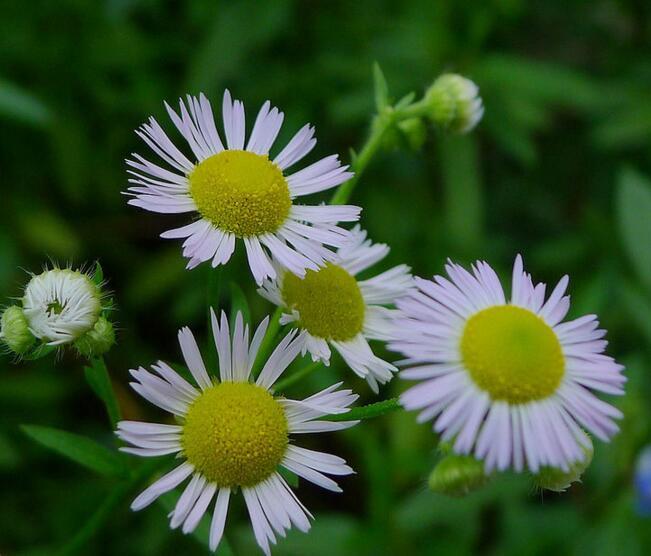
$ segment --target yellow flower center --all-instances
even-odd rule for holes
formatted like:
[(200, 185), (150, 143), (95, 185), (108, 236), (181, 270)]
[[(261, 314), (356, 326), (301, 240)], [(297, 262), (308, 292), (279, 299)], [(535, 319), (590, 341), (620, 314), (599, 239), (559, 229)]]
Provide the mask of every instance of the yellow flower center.
[(221, 230), (233, 233), (240, 238), (274, 232), (286, 221), (292, 203), (288, 185), (279, 167), (269, 160), (268, 156), (239, 150), (225, 150), (206, 159), (198, 164), (189, 175), (190, 192), (201, 215)]
[(314, 336), (330, 340), (343, 341), (352, 339), (362, 330), (365, 312), (365, 304), (356, 279), (340, 266), (329, 263), (318, 271), (308, 270), (302, 279), (288, 272), (284, 276), (282, 295), (284, 301), (288, 308), (297, 310), (299, 314), (299, 326), (305, 329)]
[(487, 308), (473, 315), (465, 325), (460, 345), (463, 362), (475, 383), (495, 400), (503, 400), (513, 404), (517, 404), (545, 398), (555, 392), (563, 377), (565, 370), (565, 364), (561, 346), (555, 333), (543, 320), (530, 311), (516, 306), (507, 305)]
[(265, 389), (250, 383), (227, 383), (218, 384), (204, 391), (191, 405), (186, 417), (182, 435), (182, 446), (188, 461), (211, 482), (216, 483), (219, 487), (254, 486), (271, 475), (283, 458), (288, 444), (288, 424), (283, 408)]

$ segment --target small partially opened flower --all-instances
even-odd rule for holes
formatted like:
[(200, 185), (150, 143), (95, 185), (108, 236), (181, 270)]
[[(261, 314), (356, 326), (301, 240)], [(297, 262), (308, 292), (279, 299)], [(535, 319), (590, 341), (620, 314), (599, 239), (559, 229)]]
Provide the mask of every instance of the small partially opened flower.
[[(97, 282), (93, 275), (82, 270), (74, 270), (70, 268), (59, 268), (55, 266), (31, 277), (24, 291), (20, 306), (16, 305), (8, 308), (3, 315), (1, 336), (9, 348), (21, 355), (38, 343), (42, 346), (57, 347), (73, 343), (85, 356), (98, 355), (108, 350), (115, 341), (112, 324), (102, 315), (107, 308), (106, 296), (102, 289), (102, 284)], [(20, 337), (22, 342), (16, 341)]]
[(420, 411), (419, 422), (434, 419), (434, 429), (444, 441), (450, 441), (456, 453), (471, 454), (485, 461), (486, 470), (513, 468), (520, 472), (525, 466), (535, 473), (546, 466), (568, 471), (578, 462), (583, 462), (592, 445), (583, 428), (605, 442), (619, 430), (613, 419), (621, 418), (621, 412), (596, 396), (593, 391), (623, 395), (623, 367), (603, 353), (607, 344), (595, 314), (562, 323), (570, 305), (569, 296), (564, 295), (569, 277), (563, 277), (546, 300), (546, 285), (541, 283), (534, 285), (530, 275), (523, 271), (522, 259), (519, 255), (514, 263), (511, 299), (507, 301), (498, 277), (489, 265), (480, 261), (473, 265), (471, 273), (451, 262), (445, 266), (449, 279), (436, 275), (432, 281), (416, 279), (417, 289), (397, 303), (401, 314), (396, 320), (398, 338), (389, 347), (405, 354), (404, 369), (400, 374), (402, 379), (423, 381), (401, 395), (401, 402), (407, 409)]
[(260, 109), (247, 142), (244, 106), (226, 91), (223, 98), (223, 122), (225, 142), (221, 139), (215, 123), (210, 103), (202, 93), (198, 98), (187, 95), (187, 102), (179, 101), (179, 114), (166, 104), (171, 119), (189, 145), (193, 155), (190, 159), (177, 148), (153, 117), (136, 132), (164, 162), (165, 168), (134, 153), (128, 163), (132, 177), (128, 193), (134, 197), (129, 204), (157, 213), (191, 213), (199, 217), (193, 223), (162, 233), (163, 238), (184, 238), (183, 255), (189, 259), (188, 269), (210, 260), (213, 267), (229, 262), (238, 238), (243, 240), (251, 270), (257, 283), (268, 277), (275, 277), (275, 271), (269, 260), (269, 253), (297, 274), (303, 275), (306, 269), (316, 269), (332, 258), (332, 251), (325, 246), (339, 247), (347, 240), (347, 232), (336, 224), (358, 220), (360, 208), (352, 206), (303, 206), (294, 204), (296, 198), (337, 186), (352, 176), (334, 154), (288, 175), (287, 170), (310, 153), (316, 143), (313, 127), (308, 124), (299, 130), (284, 148), (271, 158), (270, 152), (282, 125), (284, 115), (267, 101)]
[(369, 279), (358, 281), (356, 276), (388, 255), (389, 247), (384, 244), (374, 244), (366, 238), (366, 233), (357, 226), (352, 230), (352, 241), (338, 250), (336, 259), (317, 271), (308, 271), (303, 279), (286, 269), (280, 269), (276, 280), (266, 280), (259, 292), (273, 303), (285, 309), (281, 323), (293, 322), (306, 333), (305, 351), (309, 351), (314, 361), (321, 360), (328, 365), (331, 354), (329, 345), (333, 346), (357, 375), (367, 380), (373, 391), (377, 393), (379, 384), (389, 382), (397, 368), (375, 355), (369, 346), (368, 339), (387, 340), (392, 337), (393, 322), (390, 317), (392, 310), (385, 306), (392, 304), (412, 286), (412, 280), (409, 267), (402, 264)]
[(241, 488), (258, 545), (268, 555), (277, 535), (283, 536), (292, 525), (305, 532), (309, 529), (311, 515), (296, 497), (278, 470), (282, 467), (310, 482), (337, 493), (342, 489), (327, 475), (347, 475), (353, 472), (343, 459), (333, 455), (303, 448), (290, 443), (290, 435), (341, 430), (355, 425), (357, 421), (332, 422), (320, 419), (326, 415), (346, 413), (357, 398), (350, 390), (338, 390), (340, 382), (301, 401), (275, 397), (270, 390), (277, 379), (300, 352), (304, 339), (294, 331), (286, 336), (272, 353), (254, 382), (250, 372), (267, 327), (268, 318), (259, 326), (249, 344), (249, 329), (238, 312), (231, 340), (227, 318), (222, 312), (221, 325), (212, 311), (213, 333), (219, 359), (219, 379), (209, 374), (191, 331), (185, 327), (179, 333), (179, 340), (185, 361), (196, 384), (191, 384), (163, 362), (152, 365), (153, 373), (142, 368), (130, 371), (135, 380), (131, 386), (145, 399), (176, 416), (179, 424), (154, 424), (122, 420), (118, 425), (118, 436), (133, 447), (121, 448), (126, 452), (146, 457), (176, 454), (183, 462), (143, 491), (132, 503), (132, 510), (142, 509), (189, 478), (188, 483), (170, 515), (172, 528), (182, 527), (184, 534), (193, 531), (214, 500), (214, 510), (210, 527), (209, 547), (215, 551), (222, 537), (231, 495)]

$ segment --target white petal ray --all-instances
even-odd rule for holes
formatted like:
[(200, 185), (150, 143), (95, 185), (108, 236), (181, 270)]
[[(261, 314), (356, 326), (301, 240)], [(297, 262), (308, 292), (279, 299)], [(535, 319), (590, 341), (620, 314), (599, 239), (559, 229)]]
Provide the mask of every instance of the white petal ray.
[(231, 490), (227, 487), (220, 488), (216, 498), (215, 507), (210, 529), (209, 542), (209, 546), (210, 550), (215, 551), (219, 544), (223, 535), (230, 497)]

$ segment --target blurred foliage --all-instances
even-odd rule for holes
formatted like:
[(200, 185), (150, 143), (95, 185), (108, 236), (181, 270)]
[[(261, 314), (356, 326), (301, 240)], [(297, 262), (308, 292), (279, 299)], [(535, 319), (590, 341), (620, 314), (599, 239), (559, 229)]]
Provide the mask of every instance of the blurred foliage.
[[(596, 554), (624, 556), (650, 553), (651, 525), (634, 513), (631, 476), (639, 449), (651, 440), (651, 77), (651, 4), (641, 1), (412, 0), (403, 2), (314, 0), (158, 2), (154, 0), (75, 0), (22, 2), (9, 0), (0, 5), (0, 299), (19, 295), (26, 269), (37, 270), (48, 260), (83, 262), (100, 258), (117, 302), (118, 344), (107, 359), (124, 417), (152, 419), (158, 414), (127, 390), (127, 369), (159, 358), (177, 362), (176, 328), (190, 324), (208, 344), (206, 304), (247, 307), (256, 322), (271, 309), (255, 292), (241, 253), (221, 272), (217, 289), (208, 267), (186, 272), (177, 245), (157, 238), (175, 219), (126, 207), (124, 157), (142, 147), (132, 130), (151, 114), (166, 122), (162, 101), (201, 91), (216, 101), (227, 86), (253, 111), (268, 97), (287, 113), (281, 143), (306, 121), (316, 124), (319, 141), (314, 158), (359, 147), (373, 109), (372, 62), (381, 63), (392, 95), (421, 92), (443, 71), (463, 72), (479, 84), (486, 107), (485, 119), (473, 135), (457, 139), (431, 133), (420, 153), (390, 150), (374, 161), (352, 198), (364, 208), (363, 223), (374, 239), (393, 246), (385, 267), (407, 261), (421, 276), (439, 272), (447, 256), (466, 262), (483, 257), (506, 274), (516, 252), (522, 252), (534, 277), (551, 283), (567, 272), (572, 278), (573, 314), (597, 312), (609, 332), (610, 352), (627, 364), (628, 396), (615, 402), (626, 414), (621, 433), (611, 445), (596, 444), (594, 461), (583, 481), (562, 495), (533, 493), (526, 477), (503, 476), (464, 499), (451, 499), (427, 491), (426, 479), (436, 459), (431, 431), (408, 414), (392, 414), (323, 441), (350, 461), (359, 474), (343, 480), (344, 494), (335, 495), (301, 484), (300, 496), (317, 517), (310, 535), (292, 531), (274, 553), (279, 555), (386, 554)], [(18, 428), (21, 423), (64, 429), (96, 439), (98, 454), (114, 444), (104, 409), (84, 382), (83, 361), (66, 355), (17, 365), (3, 355), (0, 364), (0, 554), (29, 556), (51, 555), (83, 527), (94, 510), (111, 501), (115, 506), (105, 528), (80, 554), (165, 555), (206, 553), (196, 538), (168, 532), (164, 503), (134, 515), (116, 484), (31, 442)], [(226, 532), (235, 554), (257, 553), (242, 504), (234, 503)], [(330, 368), (310, 376), (299, 388), (312, 391), (343, 372), (339, 361)], [(366, 401), (373, 401), (365, 384), (354, 382)], [(395, 395), (401, 386), (396, 380), (382, 394)]]

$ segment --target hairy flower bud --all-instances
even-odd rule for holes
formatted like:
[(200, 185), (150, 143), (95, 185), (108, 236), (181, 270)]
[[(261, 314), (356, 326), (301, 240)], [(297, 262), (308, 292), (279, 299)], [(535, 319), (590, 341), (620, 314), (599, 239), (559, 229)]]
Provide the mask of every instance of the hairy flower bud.
[(115, 342), (113, 327), (106, 317), (107, 311), (111, 308), (112, 302), (103, 289), (104, 284), (101, 266), (97, 262), (94, 269), (83, 269), (61, 268), (55, 265), (31, 276), (25, 288), (20, 304), (10, 308), (3, 314), (0, 338), (15, 353), (31, 359), (37, 359), (67, 345), (74, 345), (80, 353), (89, 357), (106, 352)]
[(472, 457), (454, 454), (450, 453), (442, 458), (434, 468), (430, 474), (428, 481), (429, 489), (435, 492), (455, 497), (462, 497), (483, 486), (489, 481), (489, 476), (486, 475), (483, 462)]
[(534, 482), (539, 488), (556, 492), (563, 492), (575, 482), (580, 482), (581, 477), (592, 461), (593, 453), (592, 441), (589, 441), (589, 446), (583, 446), (584, 454), (585, 458), (572, 464), (567, 471), (557, 468), (549, 466), (542, 467), (538, 473), (534, 475)]
[(115, 334), (113, 326), (106, 318), (100, 317), (97, 321), (92, 329), (76, 341), (74, 345), (81, 354), (86, 357), (98, 356), (107, 352), (115, 344)]
[(0, 338), (12, 352), (21, 355), (27, 352), (34, 344), (36, 339), (30, 331), (29, 326), (22, 309), (17, 306), (11, 306), (4, 311), (0, 322)]
[(474, 82), (458, 74), (442, 74), (430, 87), (424, 96), (429, 109), (429, 116), (434, 123), (452, 132), (465, 133), (473, 129), (482, 118), (484, 110), (478, 87)]

